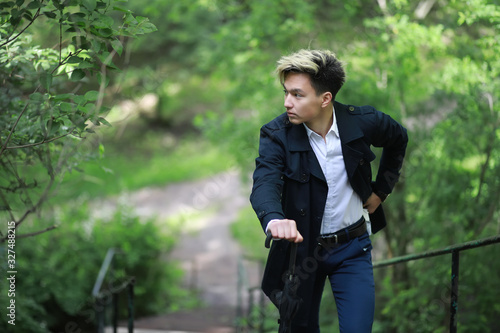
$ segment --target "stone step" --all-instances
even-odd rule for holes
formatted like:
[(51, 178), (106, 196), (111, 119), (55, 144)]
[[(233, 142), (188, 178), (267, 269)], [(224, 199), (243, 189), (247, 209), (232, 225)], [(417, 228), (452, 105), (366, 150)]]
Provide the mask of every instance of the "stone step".
[[(182, 331), (163, 330), (153, 329), (148, 329), (134, 328), (133, 331), (135, 333), (200, 333), (202, 332)], [(117, 333), (129, 333), (128, 328), (124, 327), (118, 327), (117, 329)], [(114, 333), (114, 331), (112, 327), (109, 327), (105, 328), (105, 333)]]

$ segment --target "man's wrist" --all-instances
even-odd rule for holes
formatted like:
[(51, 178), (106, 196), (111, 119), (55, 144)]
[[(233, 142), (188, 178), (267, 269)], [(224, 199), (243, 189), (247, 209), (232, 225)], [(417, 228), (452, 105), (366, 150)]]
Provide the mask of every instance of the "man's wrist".
[(381, 200), (381, 202), (384, 202), (387, 198), (390, 195), (380, 191), (374, 191), (374, 192)]

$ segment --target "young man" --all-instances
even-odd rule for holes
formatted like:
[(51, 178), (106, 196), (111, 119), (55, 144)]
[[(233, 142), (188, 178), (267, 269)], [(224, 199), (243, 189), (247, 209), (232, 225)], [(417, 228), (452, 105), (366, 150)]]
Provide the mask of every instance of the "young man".
[[(375, 233), (384, 227), (386, 223), (381, 204), (392, 191), (398, 179), (408, 140), (406, 129), (387, 115), (369, 106), (344, 105), (334, 100), (345, 80), (345, 74), (341, 63), (332, 52), (321, 50), (301, 50), (278, 60), (277, 70), (285, 93), (284, 105), (287, 111), (261, 128), (259, 152), (253, 177), (254, 182), (250, 200), (264, 230), (271, 233), (274, 239), (289, 240), (273, 242), (265, 269), (262, 285), (264, 292), (273, 300), (275, 293), (283, 288), (283, 277), (287, 270), (290, 242), (299, 243), (297, 254), (297, 272), (300, 282), (297, 293), (303, 301), (292, 323), (292, 333), (305, 332), (310, 333), (319, 332), (319, 307), (326, 278), (328, 278), (336, 301), (341, 332), (360, 333), (371, 332), (374, 314), (374, 284), (369, 233)], [(370, 163), (375, 157), (370, 146), (384, 148), (377, 174), (373, 182)]]

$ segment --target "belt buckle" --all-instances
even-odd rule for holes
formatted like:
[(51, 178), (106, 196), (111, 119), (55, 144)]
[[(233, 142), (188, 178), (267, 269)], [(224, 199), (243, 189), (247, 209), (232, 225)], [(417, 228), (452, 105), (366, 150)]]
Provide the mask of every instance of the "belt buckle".
[(334, 233), (327, 237), (319, 238), (318, 245), (318, 246), (322, 247), (326, 250), (327, 250), (339, 247), (338, 235)]
[(332, 235), (334, 240), (334, 244), (338, 244), (338, 235), (336, 234), (334, 234)]

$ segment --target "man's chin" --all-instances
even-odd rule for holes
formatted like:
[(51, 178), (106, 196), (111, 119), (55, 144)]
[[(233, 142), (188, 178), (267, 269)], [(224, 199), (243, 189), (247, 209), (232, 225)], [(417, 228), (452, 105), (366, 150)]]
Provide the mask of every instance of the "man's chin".
[(288, 118), (290, 122), (291, 123), (295, 125), (298, 125), (304, 122), (298, 118), (294, 116), (289, 116)]

